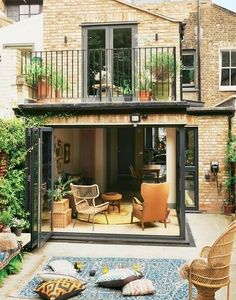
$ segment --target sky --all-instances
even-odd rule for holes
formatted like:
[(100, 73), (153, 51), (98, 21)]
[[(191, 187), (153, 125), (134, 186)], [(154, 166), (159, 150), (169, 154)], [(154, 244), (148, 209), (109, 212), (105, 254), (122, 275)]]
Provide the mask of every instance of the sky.
[(231, 10), (235, 12), (236, 12), (236, 0), (212, 0), (212, 2), (217, 4), (221, 6)]

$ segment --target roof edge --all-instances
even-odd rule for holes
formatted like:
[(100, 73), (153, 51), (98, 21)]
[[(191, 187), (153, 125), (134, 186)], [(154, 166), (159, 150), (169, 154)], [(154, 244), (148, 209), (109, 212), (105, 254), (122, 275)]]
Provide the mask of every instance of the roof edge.
[(121, 0), (114, 0), (114, 1), (119, 3), (130, 7), (146, 13), (147, 13), (156, 17), (158, 17), (162, 18), (171, 22), (177, 23), (181, 23), (181, 21), (169, 17), (161, 14), (152, 12), (148, 10), (142, 8), (138, 6), (125, 2)]

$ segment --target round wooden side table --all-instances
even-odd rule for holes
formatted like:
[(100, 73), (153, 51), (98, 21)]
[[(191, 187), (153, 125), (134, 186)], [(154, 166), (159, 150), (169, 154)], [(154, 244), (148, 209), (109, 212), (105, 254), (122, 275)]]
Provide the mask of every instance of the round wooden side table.
[[(103, 202), (109, 202), (109, 209), (111, 205), (112, 206), (114, 211), (114, 208), (115, 206), (118, 207), (119, 211), (120, 214), (120, 202), (122, 198), (122, 194), (115, 192), (106, 192), (101, 195), (101, 198)], [(108, 208), (108, 212), (109, 214), (109, 210)]]

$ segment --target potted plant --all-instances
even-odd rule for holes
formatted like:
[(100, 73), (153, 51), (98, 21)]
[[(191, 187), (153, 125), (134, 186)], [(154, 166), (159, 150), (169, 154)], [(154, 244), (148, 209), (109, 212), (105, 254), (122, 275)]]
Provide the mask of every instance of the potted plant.
[(124, 101), (132, 101), (133, 97), (133, 95), (129, 82), (126, 80), (125, 79), (123, 89)]
[(53, 209), (54, 213), (56, 213), (64, 211), (69, 208), (69, 200), (65, 197), (68, 193), (69, 189), (69, 184), (74, 180), (70, 178), (68, 180), (64, 180), (62, 176), (59, 176), (57, 180), (54, 185), (54, 189), (52, 190), (48, 190), (48, 193), (49, 197), (53, 197), (54, 201), (53, 205)]
[(12, 214), (10, 210), (8, 209), (9, 210), (5, 210), (0, 213), (0, 223), (2, 226), (2, 232), (11, 232), (11, 228), (10, 228), (12, 220)]
[(153, 82), (155, 86), (154, 95), (156, 98), (163, 99), (168, 99), (170, 95), (171, 97), (172, 95), (172, 85), (174, 77), (177, 67), (175, 59), (173, 54), (168, 52), (159, 52), (152, 55), (147, 63), (148, 72), (150, 72), (152, 79), (153, 77)]
[(11, 226), (13, 228), (13, 232), (17, 235), (15, 236), (21, 236), (23, 228), (24, 229), (30, 228), (29, 227), (29, 222), (27, 220), (23, 219), (20, 219), (15, 217), (12, 219)]
[(32, 87), (34, 91), (34, 95), (38, 98), (59, 98), (61, 93), (68, 88), (68, 83), (66, 78), (62, 74), (61, 70), (57, 69), (57, 70), (49, 63), (45, 66), (41, 57), (33, 57), (31, 62), (25, 66), (26, 79), (26, 83)]
[(143, 71), (141, 75), (140, 81), (139, 79), (137, 84), (138, 92), (138, 97), (140, 101), (147, 101), (151, 100), (152, 92), (152, 84), (150, 80), (150, 75)]

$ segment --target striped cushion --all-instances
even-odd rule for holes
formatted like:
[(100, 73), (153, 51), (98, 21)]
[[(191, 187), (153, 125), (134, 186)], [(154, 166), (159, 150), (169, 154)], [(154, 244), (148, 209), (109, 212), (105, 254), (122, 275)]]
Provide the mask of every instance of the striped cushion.
[(57, 280), (53, 280), (41, 283), (35, 290), (35, 291), (38, 295), (44, 299), (53, 300), (64, 300), (79, 294), (81, 291), (85, 289), (85, 286), (78, 281), (77, 282), (69, 280), (70, 279), (59, 279)]
[(153, 294), (155, 291), (155, 289), (153, 285), (151, 280), (145, 279), (140, 279), (132, 281), (124, 286), (122, 290), (122, 294), (125, 296), (128, 295), (136, 296), (141, 295)]

